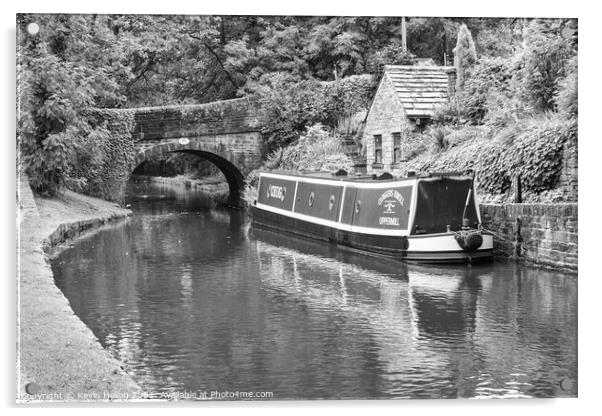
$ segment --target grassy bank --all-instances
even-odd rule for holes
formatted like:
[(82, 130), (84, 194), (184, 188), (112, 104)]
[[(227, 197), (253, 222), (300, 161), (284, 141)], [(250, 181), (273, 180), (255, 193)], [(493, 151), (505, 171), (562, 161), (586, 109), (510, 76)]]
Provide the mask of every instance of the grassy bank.
[(73, 312), (68, 301), (56, 286), (43, 247), (49, 249), (92, 229), (130, 215), (131, 211), (123, 209), (112, 203), (68, 191), (54, 198), (34, 198), (26, 181), (22, 179), (19, 184), (18, 213), (18, 323), (17, 402), (41, 401), (98, 400), (119, 399), (131, 396), (140, 389), (124, 370), (121, 363), (104, 350), (92, 332)]

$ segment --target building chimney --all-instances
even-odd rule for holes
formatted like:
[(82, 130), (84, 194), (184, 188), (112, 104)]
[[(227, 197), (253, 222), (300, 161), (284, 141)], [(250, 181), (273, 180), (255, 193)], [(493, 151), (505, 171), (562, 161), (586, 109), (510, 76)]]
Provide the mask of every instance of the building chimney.
[(402, 45), (402, 49), (405, 54), (407, 51), (407, 36), (406, 23), (406, 19), (405, 17), (401, 17), (401, 29)]
[(456, 81), (457, 77), (456, 68), (454, 67), (450, 67), (445, 69), (448, 79), (448, 98), (450, 99), (455, 95), (456, 89)]

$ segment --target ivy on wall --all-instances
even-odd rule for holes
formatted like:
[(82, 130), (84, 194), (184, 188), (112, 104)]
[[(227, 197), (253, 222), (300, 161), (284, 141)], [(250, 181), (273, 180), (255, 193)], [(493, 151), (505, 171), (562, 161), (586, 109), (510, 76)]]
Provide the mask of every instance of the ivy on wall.
[(81, 172), (87, 179), (88, 186), (85, 193), (116, 202), (122, 202), (125, 185), (133, 167), (131, 165), (135, 155), (135, 148), (132, 133), (135, 125), (134, 116), (134, 111), (121, 110), (115, 111), (95, 109), (92, 115), (96, 122), (105, 125), (110, 137), (103, 141), (99, 149), (102, 160), (101, 168), (97, 170), (90, 170), (85, 166), (80, 166)]
[(474, 169), (476, 173), (476, 178), (480, 191), (492, 195), (506, 194), (510, 189), (513, 178), (517, 176), (521, 178), (523, 190), (527, 192), (539, 193), (551, 190), (558, 186), (561, 173), (565, 146), (577, 146), (577, 121), (573, 119), (551, 118), (544, 115), (500, 130), (493, 130), (484, 126), (476, 128), (480, 130), (480, 137), (462, 141), (454, 142), (454, 133), (450, 134), (450, 147), (446, 150), (434, 150), (423, 153), (405, 164), (403, 170), (428, 171), (448, 171)]

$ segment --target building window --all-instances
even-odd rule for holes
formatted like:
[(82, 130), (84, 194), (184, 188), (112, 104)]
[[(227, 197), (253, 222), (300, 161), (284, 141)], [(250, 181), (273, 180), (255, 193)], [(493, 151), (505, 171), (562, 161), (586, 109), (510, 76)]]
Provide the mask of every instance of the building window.
[(382, 164), (382, 135), (376, 135), (374, 136), (375, 154), (375, 158), (374, 163), (381, 164)]
[(393, 163), (396, 164), (401, 162), (401, 133), (399, 132), (394, 132), (393, 135)]

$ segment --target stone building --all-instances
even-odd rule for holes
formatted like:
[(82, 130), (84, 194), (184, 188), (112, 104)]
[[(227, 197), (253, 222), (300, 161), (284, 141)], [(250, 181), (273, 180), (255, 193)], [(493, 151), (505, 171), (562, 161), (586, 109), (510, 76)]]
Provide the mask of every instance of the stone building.
[(448, 101), (455, 89), (456, 74), (454, 67), (426, 66), (407, 66), (387, 65), (385, 69), (376, 93), (367, 116), (363, 137), (366, 150), (366, 167), (368, 173), (394, 172), (407, 157), (406, 153), (407, 133), (414, 129), (424, 129), (430, 122), (437, 107)]

